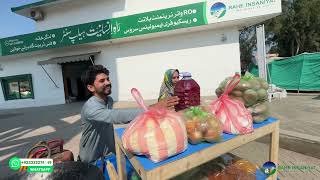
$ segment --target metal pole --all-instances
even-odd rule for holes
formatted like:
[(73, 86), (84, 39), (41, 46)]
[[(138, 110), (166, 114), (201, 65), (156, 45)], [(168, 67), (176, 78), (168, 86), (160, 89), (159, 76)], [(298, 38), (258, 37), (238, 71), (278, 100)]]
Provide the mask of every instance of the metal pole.
[(264, 79), (267, 80), (267, 76), (266, 57), (265, 37), (265, 32), (264, 25), (259, 25), (261, 26), (256, 27), (257, 45), (257, 61), (259, 72), (259, 77)]
[(95, 65), (91, 57), (92, 56), (89, 56), (90, 62), (91, 60), (92, 65)]
[(42, 65), (40, 65), (44, 71), (50, 79), (54, 84), (56, 87), (57, 88), (59, 88), (57, 85), (48, 73)]

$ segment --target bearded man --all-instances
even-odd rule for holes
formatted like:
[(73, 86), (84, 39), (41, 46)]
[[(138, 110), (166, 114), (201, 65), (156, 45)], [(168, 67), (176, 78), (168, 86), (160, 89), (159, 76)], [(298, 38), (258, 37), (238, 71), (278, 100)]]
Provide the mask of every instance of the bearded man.
[[(139, 114), (144, 111), (141, 109), (112, 109), (113, 103), (113, 99), (109, 96), (112, 92), (111, 87), (111, 82), (109, 76), (109, 71), (101, 65), (89, 66), (89, 69), (83, 73), (81, 78), (88, 90), (92, 95), (84, 105), (81, 112), (82, 128), (82, 133), (80, 141), (80, 150), (78, 158), (79, 161), (86, 162), (92, 164), (96, 164), (97, 160), (110, 152), (115, 153), (115, 148), (113, 124), (116, 123), (127, 123), (134, 119)], [(179, 99), (176, 97), (171, 97), (150, 106), (172, 109), (178, 103)]]

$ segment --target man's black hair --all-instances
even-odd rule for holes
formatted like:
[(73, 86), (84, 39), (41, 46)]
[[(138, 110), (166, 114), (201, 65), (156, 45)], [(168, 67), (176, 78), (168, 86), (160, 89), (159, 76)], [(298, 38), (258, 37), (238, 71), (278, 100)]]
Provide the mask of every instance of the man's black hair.
[(87, 86), (88, 85), (93, 85), (97, 75), (103, 73), (109, 76), (109, 70), (104, 67), (105, 66), (99, 65), (93, 65), (95, 66), (91, 66), (84, 72), (83, 73), (81, 77), (82, 82)]

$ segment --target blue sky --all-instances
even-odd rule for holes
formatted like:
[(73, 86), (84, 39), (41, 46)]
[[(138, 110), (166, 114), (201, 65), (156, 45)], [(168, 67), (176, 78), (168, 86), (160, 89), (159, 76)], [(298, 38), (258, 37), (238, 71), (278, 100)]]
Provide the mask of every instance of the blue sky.
[(35, 31), (35, 22), (32, 20), (23, 16), (11, 12), (11, 8), (14, 7), (30, 3), (40, 1), (38, 0), (0, 0), (0, 38), (8, 37), (33, 32)]

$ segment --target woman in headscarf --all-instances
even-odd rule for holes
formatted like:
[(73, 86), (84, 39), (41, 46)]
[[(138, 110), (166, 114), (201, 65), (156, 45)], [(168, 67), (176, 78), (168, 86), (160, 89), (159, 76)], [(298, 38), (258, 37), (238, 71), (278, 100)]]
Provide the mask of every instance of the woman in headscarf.
[(159, 101), (166, 98), (174, 96), (174, 88), (176, 84), (179, 80), (179, 73), (178, 69), (168, 69), (165, 73), (163, 82), (162, 83), (160, 90), (158, 101)]

